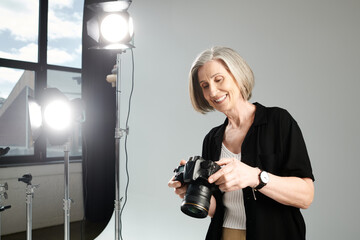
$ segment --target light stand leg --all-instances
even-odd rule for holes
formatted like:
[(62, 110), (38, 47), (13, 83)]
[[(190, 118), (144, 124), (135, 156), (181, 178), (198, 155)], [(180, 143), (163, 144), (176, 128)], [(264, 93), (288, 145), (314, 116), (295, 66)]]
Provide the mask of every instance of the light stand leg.
[(64, 146), (64, 186), (65, 194), (63, 202), (64, 206), (64, 239), (66, 240), (70, 240), (70, 214), (71, 200), (69, 197), (69, 143), (67, 142)]
[(1, 204), (4, 193), (5, 195), (5, 190), (7, 190), (3, 187), (4, 186), (0, 184), (0, 240), (1, 240), (1, 234), (2, 236), (1, 229), (1, 223), (2, 207), (2, 202)]
[(115, 139), (115, 199), (114, 203), (115, 223), (115, 240), (120, 240), (120, 211), (121, 207), (120, 190), (120, 140), (122, 135), (122, 131), (120, 128), (120, 109), (121, 97), (120, 99), (121, 93), (121, 53), (118, 53), (116, 63), (117, 67), (116, 82), (116, 116)]
[(2, 236), (1, 229), (1, 217), (2, 211), (6, 211), (4, 210), (8, 209), (12, 207), (10, 205), (6, 206), (2, 206), (1, 203), (1, 194), (0, 197), (0, 240), (1, 240), (1, 234)]
[(0, 184), (0, 240), (1, 240), (1, 234), (2, 236), (1, 229), (1, 219), (2, 211), (3, 211), (11, 207), (12, 206), (3, 206), (2, 204), (2, 200), (5, 199), (5, 200), (7, 199), (7, 195), (6, 190), (8, 190), (8, 186), (6, 182), (5, 184)]
[(31, 174), (26, 174), (17, 180), (20, 181), (21, 181), (27, 184), (26, 187), (26, 219), (27, 223), (26, 230), (26, 238), (27, 240), (31, 240), (32, 238), (32, 203), (34, 195), (34, 190), (40, 186), (38, 185), (33, 185), (31, 184), (32, 176)]
[(26, 192), (26, 208), (27, 226), (26, 232), (27, 238), (25, 239), (30, 240), (32, 239), (32, 208), (33, 190), (33, 186), (31, 185), (27, 185)]

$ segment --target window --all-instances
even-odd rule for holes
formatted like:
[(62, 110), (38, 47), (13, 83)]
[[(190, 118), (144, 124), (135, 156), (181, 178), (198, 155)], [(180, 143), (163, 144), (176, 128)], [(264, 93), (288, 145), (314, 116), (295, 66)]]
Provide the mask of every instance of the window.
[(82, 14), (84, 2), (83, 0), (72, 0), (65, 1), (53, 0), (49, 0), (48, 23), (48, 43), (47, 54), (48, 64), (60, 65), (65, 66), (79, 68), (81, 67), (81, 54), (82, 46), (81, 48), (82, 32)]
[(27, 105), (28, 96), (34, 96), (34, 71), (13, 69), (1, 67), (0, 70), (0, 115), (0, 146), (11, 146), (11, 155), (29, 155), (34, 154), (34, 149), (30, 127), (27, 115), (28, 115), (28, 103)]
[[(45, 140), (33, 141), (29, 118), (28, 97), (38, 99), (44, 87), (56, 87), (70, 99), (81, 98), (81, 65), (82, 19), (84, 0), (69, 0), (65, 1), (51, 0), (12, 0), (10, 1), (0, 1), (0, 124), (0, 148), (10, 147), (10, 151), (0, 158), (0, 166), (18, 164), (35, 164), (63, 160), (63, 147), (55, 147), (47, 144)], [(81, 139), (81, 128), (79, 125), (74, 131), (71, 137), (70, 155), (72, 159), (80, 159), (82, 154)]]

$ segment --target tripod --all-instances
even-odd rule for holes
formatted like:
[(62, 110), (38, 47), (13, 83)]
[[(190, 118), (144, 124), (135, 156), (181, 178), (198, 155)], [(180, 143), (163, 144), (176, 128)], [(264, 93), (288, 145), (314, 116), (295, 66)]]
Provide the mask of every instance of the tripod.
[(33, 185), (31, 184), (32, 176), (31, 174), (26, 174), (17, 180), (27, 184), (26, 189), (26, 207), (27, 227), (27, 238), (25, 239), (30, 240), (32, 239), (32, 202), (34, 195), (34, 189), (38, 188), (40, 186), (38, 185)]

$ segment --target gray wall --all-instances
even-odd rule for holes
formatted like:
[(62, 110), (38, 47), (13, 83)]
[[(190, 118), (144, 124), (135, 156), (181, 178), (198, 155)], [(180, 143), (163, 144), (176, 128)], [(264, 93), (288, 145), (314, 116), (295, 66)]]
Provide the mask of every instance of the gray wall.
[[(360, 1), (309, 1), (270, 1), (208, 0), (186, 1), (135, 0), (129, 10), (135, 21), (135, 72), (136, 84), (130, 121), (129, 150), (131, 180), (129, 190), (129, 201), (123, 214), (123, 236), (128, 239), (203, 239), (210, 219), (200, 220), (192, 219), (179, 212), (180, 200), (167, 185), (173, 170), (180, 160), (196, 154), (201, 154), (202, 138), (212, 127), (221, 123), (225, 117), (218, 113), (211, 113), (204, 116), (193, 111), (189, 100), (187, 75), (192, 61), (200, 51), (214, 45), (224, 45), (236, 49), (247, 61), (255, 73), (256, 84), (252, 101), (257, 101), (267, 106), (278, 106), (288, 109), (298, 122), (303, 132), (311, 159), (316, 180), (315, 198), (311, 207), (303, 212), (307, 225), (307, 239), (357, 239), (360, 234), (358, 224), (360, 192), (357, 182), (358, 170), (360, 166), (357, 150), (359, 146), (359, 122), (360, 114), (357, 93), (360, 89)], [(123, 63), (125, 93), (131, 80), (127, 74), (130, 67), (130, 53), (125, 53)], [(124, 93), (124, 102), (128, 96)]]

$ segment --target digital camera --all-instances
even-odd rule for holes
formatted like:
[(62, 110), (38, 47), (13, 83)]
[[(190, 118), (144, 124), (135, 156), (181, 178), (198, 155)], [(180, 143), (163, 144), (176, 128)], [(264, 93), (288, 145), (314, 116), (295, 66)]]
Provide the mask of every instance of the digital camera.
[(213, 174), (219, 170), (221, 167), (214, 162), (210, 160), (205, 160), (199, 156), (194, 156), (196, 157), (191, 157), (185, 165), (181, 165), (173, 171), (176, 173), (174, 179), (181, 182), (183, 184), (189, 184), (184, 198), (181, 205), (181, 211), (186, 214), (192, 217), (199, 218), (205, 218), (208, 214), (212, 192), (218, 188), (215, 184), (210, 184), (208, 181), (209, 176)]

